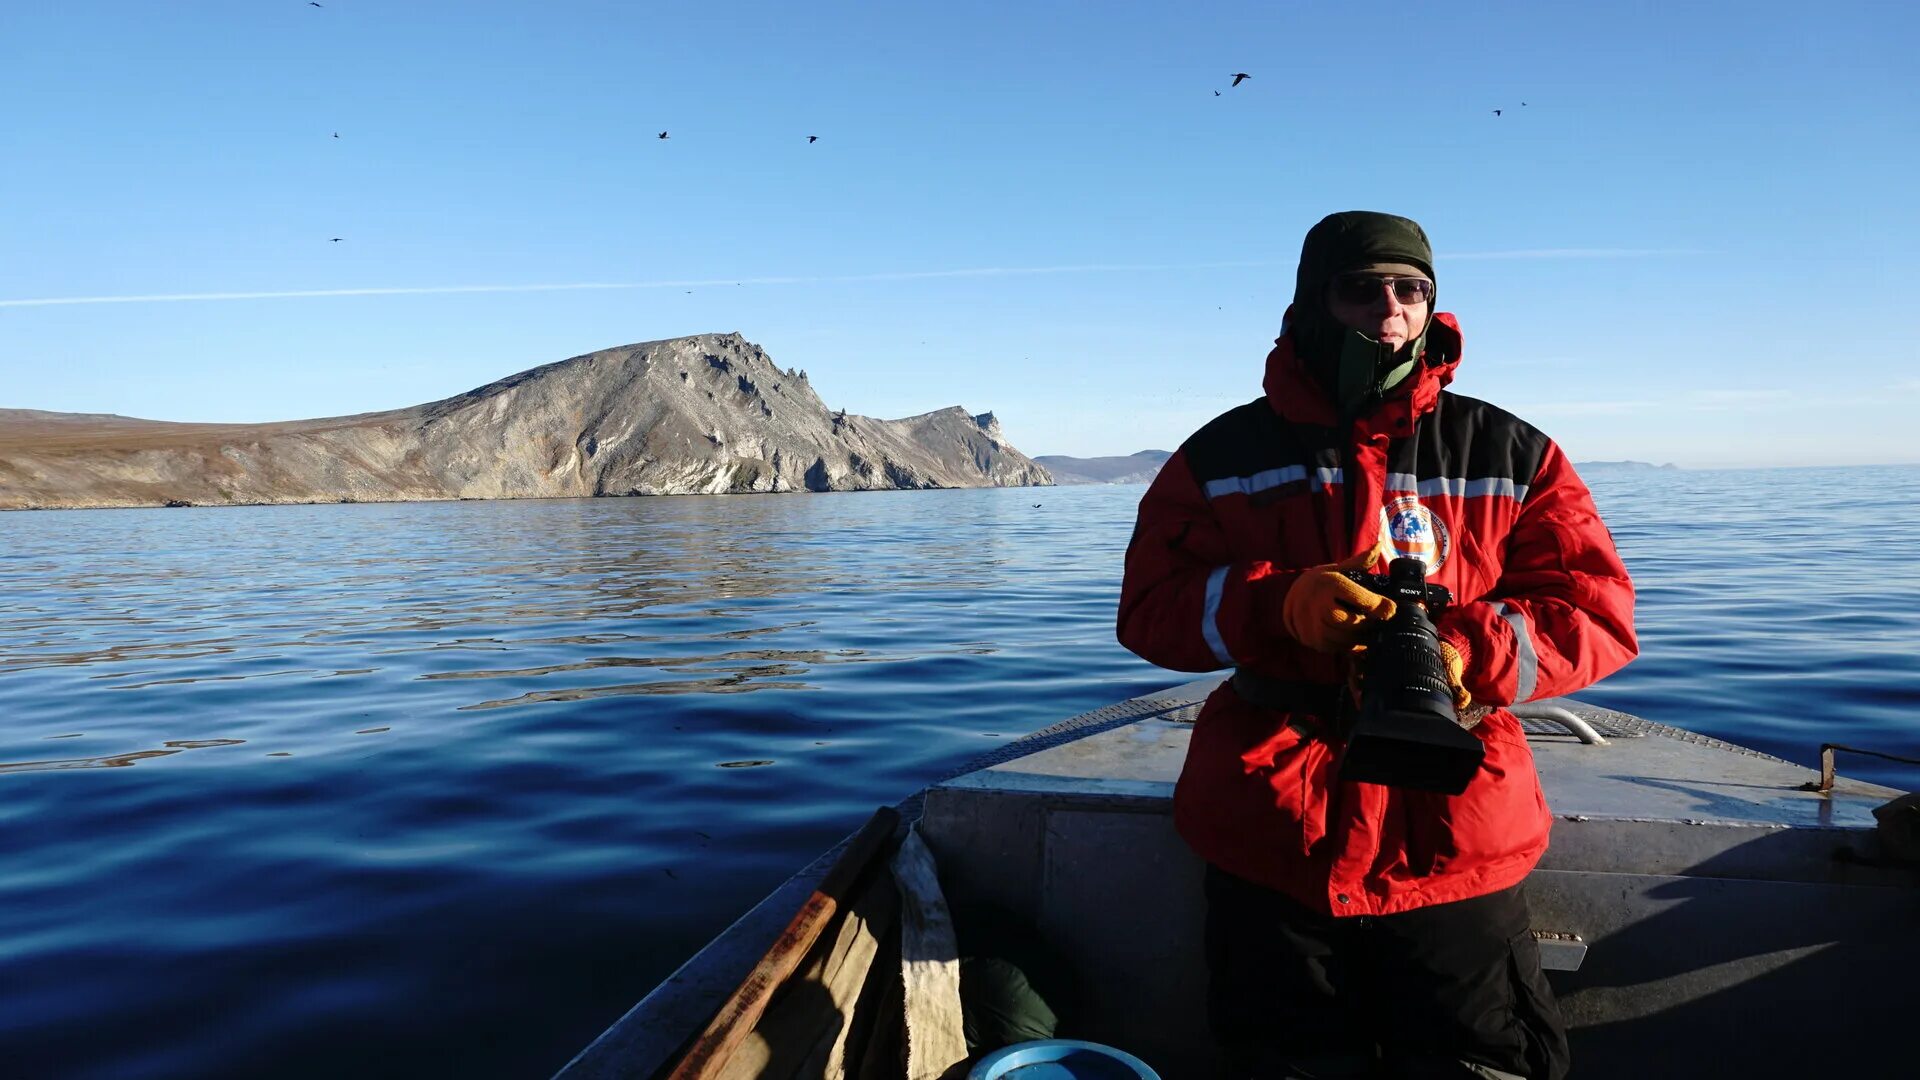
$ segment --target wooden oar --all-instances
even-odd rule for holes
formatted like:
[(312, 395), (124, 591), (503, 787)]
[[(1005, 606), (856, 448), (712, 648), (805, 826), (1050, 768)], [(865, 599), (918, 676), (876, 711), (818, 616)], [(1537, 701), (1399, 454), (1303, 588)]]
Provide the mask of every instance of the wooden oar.
[(845, 900), (847, 893), (869, 863), (883, 849), (897, 827), (898, 814), (891, 808), (881, 807), (857, 834), (787, 926), (727, 1001), (670, 1074), (670, 1080), (701, 1080), (717, 1075), (754, 1028), (774, 992), (796, 968)]

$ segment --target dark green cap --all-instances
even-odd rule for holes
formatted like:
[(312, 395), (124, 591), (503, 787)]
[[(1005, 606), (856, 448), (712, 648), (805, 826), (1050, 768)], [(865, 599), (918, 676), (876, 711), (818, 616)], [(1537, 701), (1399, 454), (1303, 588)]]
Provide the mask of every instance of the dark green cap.
[(1376, 264), (1408, 264), (1421, 269), (1429, 279), (1433, 279), (1431, 243), (1419, 224), (1404, 217), (1372, 211), (1349, 211), (1327, 215), (1306, 234), (1296, 277), (1295, 306), (1325, 312), (1324, 294), (1327, 284), (1338, 274), (1364, 269)]

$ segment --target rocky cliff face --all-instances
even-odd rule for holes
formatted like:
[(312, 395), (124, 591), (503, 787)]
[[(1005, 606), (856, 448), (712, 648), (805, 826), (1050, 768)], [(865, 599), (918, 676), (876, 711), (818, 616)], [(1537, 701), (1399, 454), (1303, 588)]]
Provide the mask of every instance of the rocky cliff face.
[(827, 409), (800, 372), (779, 369), (761, 347), (729, 334), (695, 336), (608, 349), (532, 369), (448, 399), (412, 408), (346, 417), (256, 425), (175, 424), (107, 416), (0, 410), (0, 508), (419, 500), (1043, 485), (1053, 483), (1047, 471), (1009, 445), (991, 413), (974, 416), (957, 407), (899, 420), (880, 420)]

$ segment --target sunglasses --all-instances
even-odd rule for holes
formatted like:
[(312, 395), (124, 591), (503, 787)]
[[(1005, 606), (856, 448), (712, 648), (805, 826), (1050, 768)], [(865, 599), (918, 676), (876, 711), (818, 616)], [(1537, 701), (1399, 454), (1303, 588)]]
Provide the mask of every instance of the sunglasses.
[(1360, 273), (1342, 275), (1333, 279), (1331, 286), (1333, 297), (1347, 304), (1369, 304), (1380, 297), (1383, 287), (1390, 288), (1395, 300), (1401, 305), (1412, 305), (1430, 301), (1434, 294), (1434, 282), (1425, 278), (1392, 276)]

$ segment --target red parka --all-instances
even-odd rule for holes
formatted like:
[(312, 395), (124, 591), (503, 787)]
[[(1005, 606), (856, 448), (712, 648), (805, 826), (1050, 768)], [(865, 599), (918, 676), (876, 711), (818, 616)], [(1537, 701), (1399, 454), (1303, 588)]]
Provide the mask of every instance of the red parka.
[[(1266, 361), (1265, 396), (1220, 416), (1189, 438), (1165, 464), (1141, 502), (1127, 557), (1117, 628), (1121, 644), (1160, 667), (1199, 672), (1231, 667), (1294, 683), (1339, 685), (1346, 677), (1345, 659), (1311, 651), (1287, 635), (1280, 616), (1285, 593), (1302, 571), (1370, 550), (1384, 536), (1386, 557), (1417, 556), (1456, 600), (1435, 625), (1465, 659), (1464, 683), (1477, 705), (1500, 706), (1578, 691), (1621, 667), (1636, 654), (1632, 585), (1586, 488), (1556, 444), (1530, 425), (1487, 403), (1444, 391), (1460, 360), (1460, 335), (1455, 317), (1441, 312), (1430, 326), (1423, 362), (1378, 407), (1346, 427), (1283, 335)], [(1546, 849), (1551, 821), (1523, 732), (1512, 713), (1497, 707), (1472, 730), (1487, 745), (1484, 763), (1461, 795), (1451, 796), (1334, 779), (1343, 744), (1330, 730), (1332, 718), (1251, 704), (1224, 682), (1200, 711), (1175, 797), (1175, 826), (1197, 854), (1226, 871), (1286, 893), (1310, 908), (1338, 915), (1386, 914), (1490, 893), (1518, 883)]]

